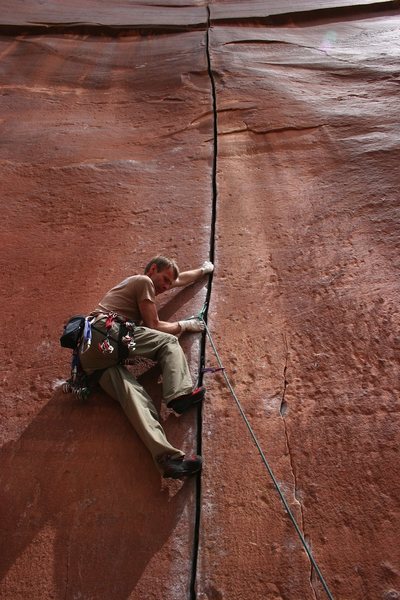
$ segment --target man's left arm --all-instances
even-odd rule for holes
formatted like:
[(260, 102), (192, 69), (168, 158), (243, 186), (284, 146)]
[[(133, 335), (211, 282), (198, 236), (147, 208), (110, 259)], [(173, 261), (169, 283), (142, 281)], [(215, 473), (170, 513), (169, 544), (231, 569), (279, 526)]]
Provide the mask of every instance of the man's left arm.
[(173, 283), (171, 287), (183, 287), (194, 283), (199, 280), (205, 275), (212, 273), (214, 269), (214, 265), (209, 261), (205, 261), (202, 266), (196, 269), (181, 272), (178, 277)]

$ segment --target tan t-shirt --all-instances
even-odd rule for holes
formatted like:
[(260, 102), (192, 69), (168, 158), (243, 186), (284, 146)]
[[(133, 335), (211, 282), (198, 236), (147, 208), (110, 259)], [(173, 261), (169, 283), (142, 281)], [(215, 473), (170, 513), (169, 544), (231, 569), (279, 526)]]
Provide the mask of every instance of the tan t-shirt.
[(94, 314), (101, 312), (114, 312), (138, 324), (142, 321), (139, 307), (139, 303), (145, 299), (155, 302), (155, 289), (152, 281), (147, 275), (136, 275), (127, 278), (107, 292), (98, 305), (93, 313)]

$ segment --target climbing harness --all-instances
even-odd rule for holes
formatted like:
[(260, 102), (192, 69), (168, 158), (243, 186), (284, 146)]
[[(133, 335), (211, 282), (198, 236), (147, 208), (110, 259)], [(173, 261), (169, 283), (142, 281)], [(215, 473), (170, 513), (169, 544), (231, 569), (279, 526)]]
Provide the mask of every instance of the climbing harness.
[(276, 490), (293, 525), (316, 573), (329, 600), (334, 600), (333, 596), (317, 564), (291, 509), (267, 460), (258, 440), (255, 434), (227, 375), (207, 324), (204, 317), (207, 306), (205, 303), (202, 310), (197, 317), (203, 321), (208, 338), (218, 363), (219, 367), (215, 368), (209, 367), (202, 369), (202, 372), (215, 372), (220, 371), (224, 378), (228, 388), (232, 396), (236, 403), (240, 413), (255, 444), (263, 462), (271, 478)]
[[(107, 313), (105, 322), (105, 332), (94, 325), (99, 318), (91, 316), (87, 317), (79, 315), (70, 318), (64, 327), (64, 331), (60, 339), (61, 346), (72, 349), (71, 368), (70, 378), (62, 386), (64, 393), (72, 393), (80, 400), (86, 400), (93, 390), (105, 369), (99, 369), (88, 375), (83, 371), (79, 357), (90, 349), (92, 341), (92, 329), (104, 336), (104, 340), (98, 343), (98, 350), (105, 355), (112, 354), (115, 349), (110, 340), (115, 342), (118, 349), (118, 364), (123, 364), (136, 345), (134, 341), (134, 324), (115, 313)], [(119, 324), (118, 338), (112, 337), (111, 332), (114, 322)]]

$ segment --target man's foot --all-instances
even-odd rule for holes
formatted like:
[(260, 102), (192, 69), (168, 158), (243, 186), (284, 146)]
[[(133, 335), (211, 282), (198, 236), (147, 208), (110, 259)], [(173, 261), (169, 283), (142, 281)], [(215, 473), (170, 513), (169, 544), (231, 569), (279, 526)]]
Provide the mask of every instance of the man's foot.
[(171, 409), (175, 411), (176, 413), (181, 414), (185, 412), (193, 406), (199, 404), (203, 401), (205, 394), (206, 390), (204, 386), (201, 386), (192, 391), (190, 394), (183, 395), (170, 401), (167, 406)]
[(179, 457), (172, 457), (168, 454), (160, 457), (158, 461), (163, 470), (163, 478), (182, 479), (182, 478), (191, 476), (201, 471), (202, 465), (202, 458), (197, 455), (188, 456), (187, 458), (183, 456)]

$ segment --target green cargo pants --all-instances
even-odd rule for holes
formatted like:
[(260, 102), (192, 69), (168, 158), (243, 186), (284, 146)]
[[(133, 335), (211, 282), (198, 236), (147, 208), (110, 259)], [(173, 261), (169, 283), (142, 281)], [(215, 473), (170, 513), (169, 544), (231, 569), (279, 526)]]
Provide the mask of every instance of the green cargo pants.
[[(81, 367), (89, 374), (98, 369), (106, 369), (99, 380), (99, 384), (108, 394), (119, 402), (134, 428), (150, 452), (158, 469), (157, 458), (166, 453), (176, 457), (183, 456), (183, 452), (170, 444), (160, 423), (157, 411), (150, 397), (144, 389), (128, 369), (119, 363), (118, 346), (117, 341), (120, 327), (119, 323), (114, 323), (110, 332), (111, 336), (109, 340), (115, 350), (110, 354), (104, 354), (99, 350), (98, 344), (104, 341), (105, 325), (105, 319), (101, 319), (95, 323), (92, 333), (93, 337), (91, 347), (84, 353), (80, 355)], [(158, 362), (162, 372), (163, 396), (167, 403), (173, 399), (192, 391), (193, 386), (186, 358), (176, 336), (164, 333), (144, 327), (137, 326), (134, 334), (135, 348), (129, 351), (129, 358), (144, 357)]]

